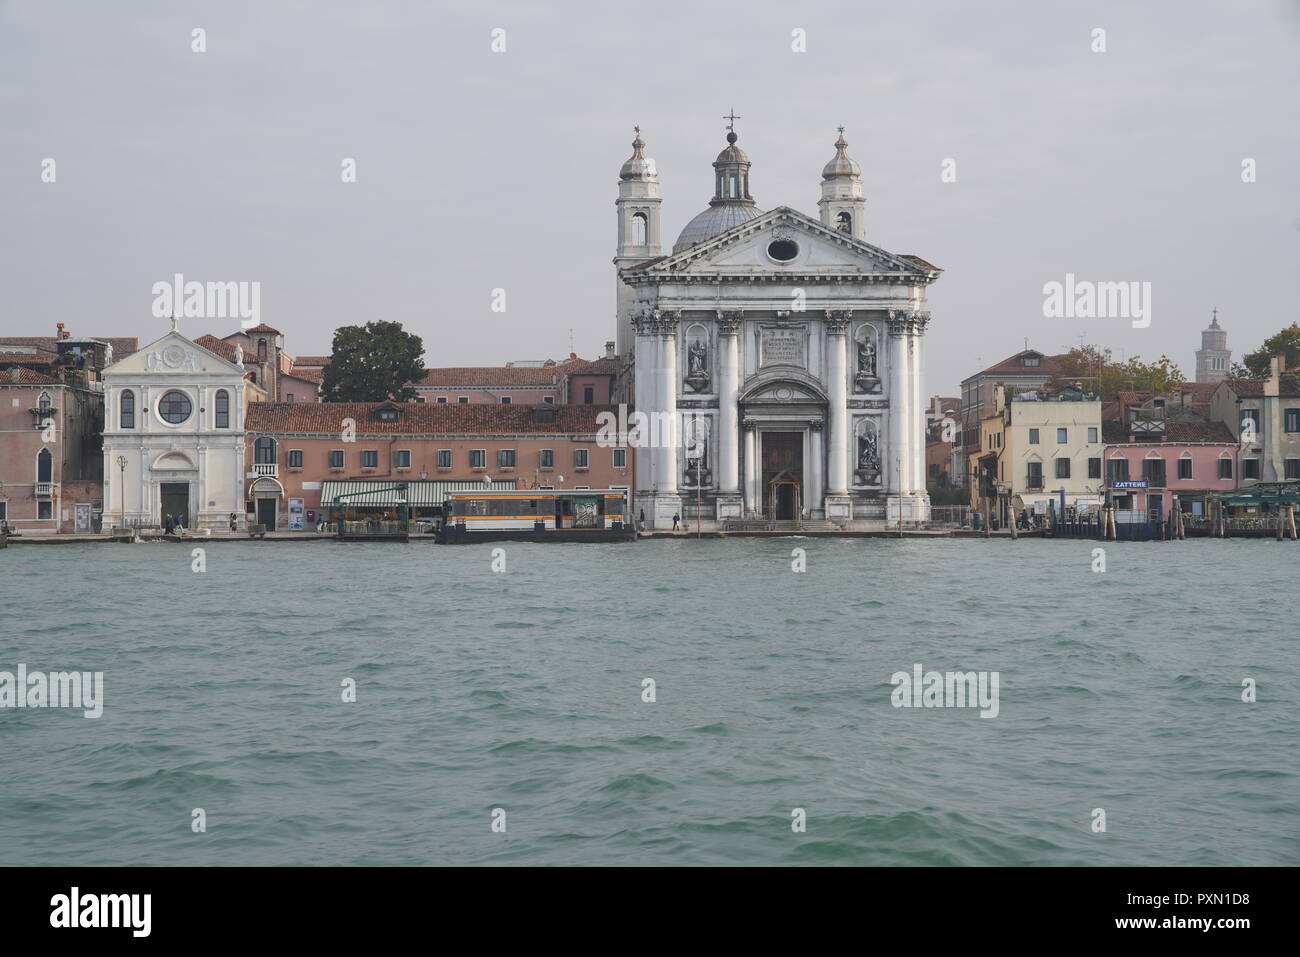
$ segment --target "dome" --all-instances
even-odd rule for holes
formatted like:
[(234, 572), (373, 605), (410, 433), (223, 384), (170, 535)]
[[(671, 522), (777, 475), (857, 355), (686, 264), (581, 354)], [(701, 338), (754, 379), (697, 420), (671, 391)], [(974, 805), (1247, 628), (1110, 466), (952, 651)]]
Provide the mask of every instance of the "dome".
[(644, 155), (645, 144), (639, 135), (639, 131), (632, 144), (633, 154), (623, 165), (620, 171), (620, 180), (651, 180), (657, 178), (657, 172), (653, 159), (647, 159)]
[(673, 253), (681, 252), (691, 246), (713, 237), (733, 227), (762, 216), (764, 212), (752, 204), (726, 203), (711, 206), (693, 218), (682, 231), (673, 248)]
[(738, 137), (735, 131), (728, 132), (727, 140), (729, 145), (720, 152), (714, 164), (716, 166), (751, 165), (749, 159), (742, 149), (735, 145)]
[(836, 154), (825, 166), (822, 173), (824, 180), (840, 176), (860, 176), (861, 172), (860, 166), (846, 154), (847, 144), (841, 132), (835, 144)]

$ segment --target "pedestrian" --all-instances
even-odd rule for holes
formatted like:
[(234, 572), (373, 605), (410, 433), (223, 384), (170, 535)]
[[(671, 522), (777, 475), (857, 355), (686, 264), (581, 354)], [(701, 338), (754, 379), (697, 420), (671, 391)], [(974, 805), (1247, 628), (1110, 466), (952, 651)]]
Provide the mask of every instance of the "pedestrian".
[(237, 514), (233, 512), (229, 516), (229, 530), (233, 533), (237, 531)]
[(673, 530), (674, 532), (678, 531), (680, 518), (678, 514), (675, 512), (672, 518), (673, 524)]
[(183, 537), (184, 525), (182, 516), (178, 513), (175, 517), (175, 522), (174, 524), (177, 535)]
[(164, 531), (166, 535), (171, 535), (173, 531), (173, 520), (171, 514), (164, 514)]

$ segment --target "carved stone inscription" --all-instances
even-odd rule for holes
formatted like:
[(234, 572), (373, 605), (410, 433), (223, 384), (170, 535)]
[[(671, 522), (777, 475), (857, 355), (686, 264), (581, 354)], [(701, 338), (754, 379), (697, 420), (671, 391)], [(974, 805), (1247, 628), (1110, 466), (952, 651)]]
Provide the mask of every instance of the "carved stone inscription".
[(802, 328), (762, 328), (761, 333), (761, 365), (766, 366), (779, 364), (785, 365), (806, 366), (805, 351), (806, 331)]

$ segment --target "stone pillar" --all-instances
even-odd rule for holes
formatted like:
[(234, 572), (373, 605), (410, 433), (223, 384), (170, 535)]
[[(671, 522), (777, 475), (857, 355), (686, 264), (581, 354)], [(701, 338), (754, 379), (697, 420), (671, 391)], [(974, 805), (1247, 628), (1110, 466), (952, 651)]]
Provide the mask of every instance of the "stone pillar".
[(809, 445), (810, 449), (809, 478), (807, 485), (807, 505), (810, 519), (824, 518), (824, 509), (822, 498), (824, 493), (823, 476), (823, 445), (824, 423), (820, 421), (810, 423)]
[[(638, 500), (652, 491), (654, 484), (654, 473), (653, 469), (655, 450), (650, 442), (649, 417), (653, 413), (656, 402), (655, 390), (658, 342), (652, 331), (649, 318), (637, 315), (631, 321), (635, 331), (633, 397), (634, 410), (647, 418), (638, 420), (646, 423), (645, 427), (637, 430), (637, 446), (634, 451), (634, 468), (635, 494)], [(638, 510), (645, 506), (633, 503)]]
[(660, 419), (663, 426), (661, 438), (663, 445), (660, 458), (663, 467), (658, 483), (658, 491), (667, 495), (676, 495), (679, 481), (679, 441), (677, 415), (678, 374), (677, 361), (677, 337), (679, 312), (667, 311), (659, 314), (660, 355), (660, 398), (658, 411), (663, 414)]
[(739, 518), (743, 513), (739, 467), (740, 459), (739, 394), (740, 374), (739, 349), (739, 334), (743, 324), (743, 312), (718, 310), (716, 321), (718, 336), (718, 404), (717, 433), (713, 445), (717, 450), (717, 476), (716, 517), (719, 521), (729, 518)]
[(887, 479), (885, 483), (890, 490), (889, 499), (890, 506), (889, 519), (897, 520), (903, 507), (903, 498), (909, 490), (910, 473), (910, 383), (907, 341), (910, 318), (906, 311), (891, 310), (888, 321), (889, 349), (889, 411), (890, 415), (888, 452), (881, 464)]
[(826, 376), (828, 399), (827, 473), (825, 479), (825, 518), (847, 520), (852, 518), (849, 477), (850, 450), (852, 439), (848, 405), (848, 385), (847, 334), (852, 310), (825, 310)]
[(910, 330), (909, 347), (911, 392), (910, 413), (911, 433), (913, 437), (911, 449), (911, 489), (916, 497), (917, 520), (928, 520), (925, 460), (925, 431), (927, 423), (924, 413), (926, 405), (924, 373), (924, 332), (930, 320), (929, 312), (915, 312)]
[(759, 470), (757, 460), (757, 431), (753, 420), (745, 420), (743, 424), (744, 434), (744, 506), (746, 515), (753, 515), (761, 511), (757, 498), (757, 490)]

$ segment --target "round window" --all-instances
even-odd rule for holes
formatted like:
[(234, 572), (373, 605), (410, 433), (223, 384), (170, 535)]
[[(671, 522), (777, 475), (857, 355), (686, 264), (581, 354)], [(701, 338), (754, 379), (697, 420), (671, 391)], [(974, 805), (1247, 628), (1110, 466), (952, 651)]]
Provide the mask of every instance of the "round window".
[(157, 410), (160, 417), (166, 422), (173, 424), (178, 424), (188, 419), (192, 410), (191, 400), (184, 393), (177, 391), (172, 391), (165, 394), (158, 403)]
[(776, 240), (769, 244), (767, 248), (767, 252), (770, 258), (779, 262), (787, 262), (791, 261), (798, 255), (799, 249), (798, 245), (794, 242), (789, 240)]

